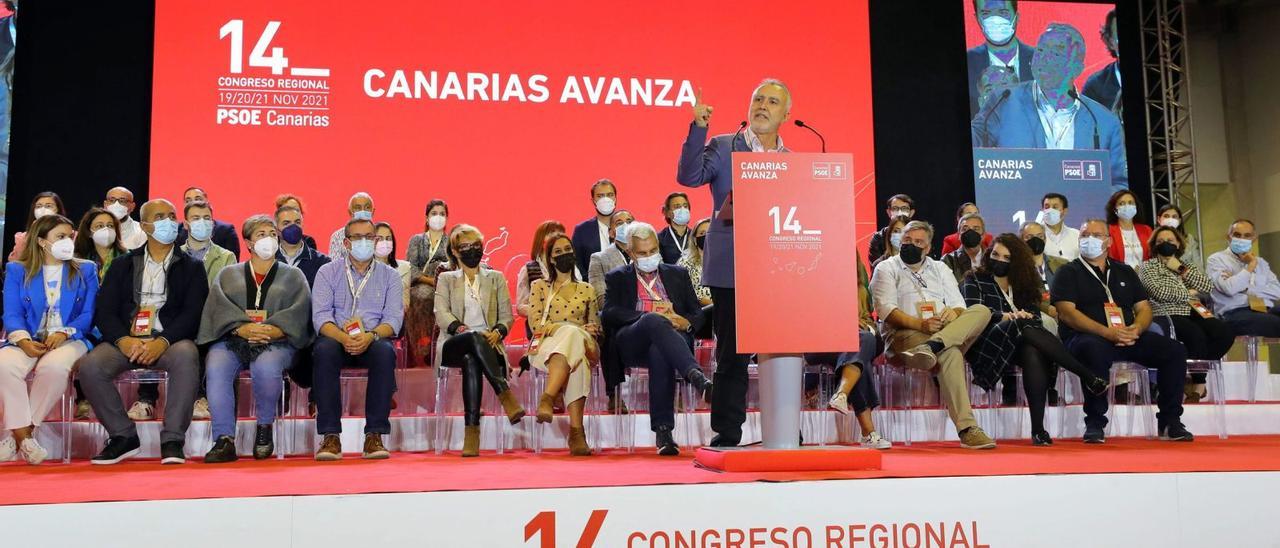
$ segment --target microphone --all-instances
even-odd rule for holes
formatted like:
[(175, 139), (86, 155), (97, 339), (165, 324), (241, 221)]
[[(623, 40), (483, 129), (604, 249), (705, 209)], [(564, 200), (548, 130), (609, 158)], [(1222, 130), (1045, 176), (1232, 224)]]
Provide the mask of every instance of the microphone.
[(1075, 100), (1080, 102), (1091, 116), (1093, 123), (1093, 149), (1100, 149), (1100, 141), (1098, 125), (1096, 116), (1086, 102), (1081, 99), (1075, 89), (1073, 88), (1068, 91), (1069, 96)]
[[(986, 125), (989, 118), (996, 110), (1011, 94), (1011, 89), (1005, 88), (1001, 93), (997, 101), (988, 108), (983, 107), (978, 115), (981, 117), (984, 137), (990, 134), (986, 130)], [(982, 146), (990, 146), (986, 143), (982, 143)], [(979, 146), (976, 142), (973, 146)]]
[(812, 132), (820, 139), (821, 145), (821, 151), (826, 154), (825, 138), (815, 129), (811, 126), (805, 124), (802, 120), (796, 119), (794, 122), (795, 125), (799, 127), (804, 128)]
[(744, 120), (745, 121), (741, 121), (737, 130), (731, 139), (730, 144), (730, 152), (734, 152), (734, 145), (739, 135), (745, 130), (748, 125), (748, 122)]

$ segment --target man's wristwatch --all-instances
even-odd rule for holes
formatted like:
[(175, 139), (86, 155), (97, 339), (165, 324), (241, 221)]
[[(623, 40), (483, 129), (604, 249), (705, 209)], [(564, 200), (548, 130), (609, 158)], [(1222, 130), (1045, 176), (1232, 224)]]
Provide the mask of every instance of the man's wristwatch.
[(377, 342), (381, 340), (382, 338), (380, 334), (375, 331), (370, 331), (370, 332), (373, 336), (373, 341), (371, 342)]

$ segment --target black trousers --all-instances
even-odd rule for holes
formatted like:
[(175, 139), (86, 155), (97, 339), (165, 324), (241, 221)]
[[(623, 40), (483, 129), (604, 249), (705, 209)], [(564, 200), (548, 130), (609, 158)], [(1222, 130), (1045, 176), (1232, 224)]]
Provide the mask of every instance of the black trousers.
[(1222, 314), (1223, 318), (1234, 330), (1238, 335), (1259, 336), (1273, 338), (1280, 337), (1280, 306), (1266, 313), (1254, 311), (1246, 307), (1228, 311)]
[[(1170, 336), (1183, 343), (1191, 360), (1219, 360), (1229, 351), (1235, 340), (1235, 332), (1228, 323), (1218, 318), (1205, 318), (1196, 313), (1185, 316), (1160, 316), (1155, 320)], [(1206, 373), (1192, 373), (1191, 377), (1193, 384), (1204, 384), (1206, 380)]]
[(626, 366), (647, 368), (649, 372), (648, 379), (651, 430), (674, 430), (674, 399), (676, 374), (687, 379), (690, 371), (698, 367), (690, 346), (690, 339), (677, 331), (667, 319), (654, 313), (646, 313), (633, 323), (618, 330), (615, 340), (623, 357)]
[[(1118, 346), (1107, 340), (1091, 334), (1076, 334), (1065, 344), (1071, 353), (1099, 377), (1109, 377), (1109, 371), (1114, 361), (1132, 361), (1149, 368), (1157, 369), (1158, 401), (1158, 423), (1163, 425), (1180, 420), (1183, 410), (1182, 400), (1185, 383), (1187, 351), (1184, 345), (1163, 335), (1148, 331), (1141, 334), (1134, 346)], [(1085, 390), (1084, 399), (1085, 427), (1105, 428), (1108, 421), (1106, 414), (1109, 403), (1106, 395), (1094, 395)]]
[(713, 381), (715, 385), (713, 392), (711, 408), (711, 427), (725, 444), (737, 445), (742, 435), (742, 426), (746, 418), (746, 402), (748, 390), (748, 366), (749, 356), (737, 353), (736, 330), (736, 291), (732, 288), (714, 288), (710, 289), (715, 304), (713, 317), (716, 346), (717, 369)]
[(464, 424), (468, 426), (476, 426), (480, 425), (482, 393), (482, 378), (487, 380), (498, 394), (509, 390), (506, 378), (506, 359), (504, 354), (500, 354), (479, 332), (469, 331), (448, 338), (443, 344), (441, 365), (445, 367), (461, 368), (463, 382)]
[(1022, 329), (1022, 336), (1015, 355), (1017, 366), (1022, 369), (1024, 390), (1027, 399), (1032, 428), (1032, 432), (1044, 431), (1044, 417), (1048, 392), (1056, 381), (1057, 368), (1061, 367), (1079, 376), (1084, 384), (1098, 376), (1072, 355), (1058, 338), (1050, 332), (1039, 326), (1027, 326)]

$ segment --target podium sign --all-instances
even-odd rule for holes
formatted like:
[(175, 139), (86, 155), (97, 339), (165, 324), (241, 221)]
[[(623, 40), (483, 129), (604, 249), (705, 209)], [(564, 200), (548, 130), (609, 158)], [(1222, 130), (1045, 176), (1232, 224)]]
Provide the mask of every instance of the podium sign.
[(858, 347), (858, 297), (852, 154), (844, 153), (760, 153), (734, 152), (732, 157), (734, 188), (732, 200), (734, 236), (738, 351), (742, 353), (782, 354), (855, 351)]
[(1070, 197), (1069, 218), (1064, 220), (1067, 226), (1078, 227), (1085, 217), (1094, 216), (1105, 210), (1106, 203), (1113, 192), (1109, 152), (1104, 150), (1061, 150), (994, 148), (975, 148), (973, 152), (976, 202), (982, 206), (987, 233), (994, 234), (1009, 232), (1016, 233), (1023, 222), (1036, 221), (1044, 195), (1053, 191)]

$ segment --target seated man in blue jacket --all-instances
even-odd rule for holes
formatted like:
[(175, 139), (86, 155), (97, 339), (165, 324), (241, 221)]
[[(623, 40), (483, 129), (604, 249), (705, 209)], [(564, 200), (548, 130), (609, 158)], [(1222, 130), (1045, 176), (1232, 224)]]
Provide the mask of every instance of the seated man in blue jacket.
[(1128, 188), (1127, 161), (1121, 122), (1107, 107), (1075, 91), (1073, 82), (1084, 70), (1085, 44), (1080, 32), (1068, 24), (1050, 24), (1040, 37), (1031, 66), (1035, 78), (989, 98), (987, 103), (971, 122), (973, 146), (983, 148), (1011, 148), (1077, 150), (1100, 149), (1110, 152), (1111, 184), (1116, 189)]
[(601, 319), (612, 342), (607, 348), (627, 367), (640, 367), (649, 369), (650, 420), (659, 456), (679, 455), (678, 445), (673, 441), (675, 374), (679, 375), (702, 392), (709, 403), (713, 385), (701, 371), (692, 352), (692, 334), (702, 322), (702, 309), (694, 291), (688, 272), (681, 266), (663, 264), (657, 234), (651, 224), (638, 222), (632, 224), (627, 233), (635, 262), (613, 270), (606, 277), (607, 290)]

